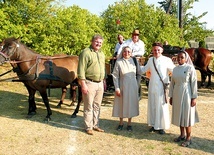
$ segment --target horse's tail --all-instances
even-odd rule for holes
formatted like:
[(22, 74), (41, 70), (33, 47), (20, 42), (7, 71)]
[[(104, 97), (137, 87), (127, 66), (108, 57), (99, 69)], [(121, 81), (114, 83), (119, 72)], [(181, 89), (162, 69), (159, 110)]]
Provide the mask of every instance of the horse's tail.
[(76, 100), (76, 90), (79, 85), (78, 86), (78, 81), (76, 78), (70, 85), (70, 98), (72, 101), (73, 102), (77, 101)]
[[(210, 61), (211, 64), (212, 62), (212, 69), (214, 69), (214, 62), (213, 57), (214, 59), (213, 54), (210, 50), (211, 63)], [(210, 74), (211, 72), (211, 75), (214, 75), (214, 72), (208, 68), (210, 67), (208, 66), (207, 65), (207, 70)]]

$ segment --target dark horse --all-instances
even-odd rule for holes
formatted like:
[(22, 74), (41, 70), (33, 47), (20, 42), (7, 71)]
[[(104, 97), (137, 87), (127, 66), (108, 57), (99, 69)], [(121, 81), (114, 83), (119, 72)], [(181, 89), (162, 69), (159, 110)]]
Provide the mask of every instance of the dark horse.
[(209, 69), (209, 65), (212, 59), (212, 55), (211, 51), (207, 50), (209, 49), (201, 48), (187, 48), (189, 49), (185, 49), (185, 50), (189, 55), (194, 64), (196, 69), (200, 71), (201, 75), (201, 87), (203, 87), (205, 86), (205, 82), (207, 75), (208, 77), (208, 82), (207, 86), (208, 88), (211, 84), (211, 75), (214, 74), (214, 72), (213, 72)]
[[(28, 115), (30, 116), (36, 114), (36, 110), (35, 95), (36, 91), (40, 91), (39, 92), (47, 109), (47, 114), (46, 119), (47, 121), (51, 119), (50, 117), (52, 114), (47, 93), (47, 88), (61, 88), (65, 94), (67, 84), (72, 86), (72, 84), (77, 80), (77, 76), (78, 56), (65, 56), (67, 55), (49, 57), (51, 56), (43, 56), (34, 52), (28, 48), (17, 39), (13, 38), (7, 38), (2, 43), (3, 47), (0, 53), (0, 64), (5, 63), (3, 62), (9, 61), (12, 66), (17, 66), (16, 72), (19, 78), (18, 82), (19, 81), (23, 82), (28, 91), (29, 95), (28, 101), (29, 103)], [(81, 95), (79, 95), (78, 100), (78, 104), (75, 111), (73, 114), (74, 118), (78, 112), (81, 100)], [(82, 89), (77, 89), (80, 90)], [(63, 98), (63, 93), (62, 96)]]

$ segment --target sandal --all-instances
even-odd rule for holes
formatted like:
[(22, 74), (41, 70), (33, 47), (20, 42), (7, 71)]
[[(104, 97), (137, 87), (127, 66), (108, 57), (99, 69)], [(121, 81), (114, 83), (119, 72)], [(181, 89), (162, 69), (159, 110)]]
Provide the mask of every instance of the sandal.
[(120, 131), (123, 129), (123, 125), (118, 125), (117, 130)]
[(183, 141), (185, 140), (185, 136), (183, 137), (180, 136), (176, 138), (175, 137), (174, 142), (178, 142)]
[(151, 127), (149, 130), (149, 132), (154, 132), (155, 131), (154, 127)]
[(181, 146), (186, 147), (187, 147), (192, 143), (191, 139), (189, 140), (187, 140), (181, 144)]
[(128, 125), (127, 127), (127, 131), (131, 131), (130, 132), (133, 130), (131, 125)]
[(159, 134), (165, 134), (165, 132), (162, 128), (160, 131), (159, 129)]

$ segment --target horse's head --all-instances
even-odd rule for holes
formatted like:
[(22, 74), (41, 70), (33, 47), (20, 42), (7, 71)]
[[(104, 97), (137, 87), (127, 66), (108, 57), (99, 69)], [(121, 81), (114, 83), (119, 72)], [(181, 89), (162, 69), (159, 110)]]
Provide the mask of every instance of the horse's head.
[(2, 64), (6, 62), (11, 60), (15, 60), (16, 52), (20, 45), (20, 43), (19, 39), (12, 38), (8, 38), (4, 40), (0, 45), (1, 46), (0, 51), (1, 49), (0, 54), (0, 64)]

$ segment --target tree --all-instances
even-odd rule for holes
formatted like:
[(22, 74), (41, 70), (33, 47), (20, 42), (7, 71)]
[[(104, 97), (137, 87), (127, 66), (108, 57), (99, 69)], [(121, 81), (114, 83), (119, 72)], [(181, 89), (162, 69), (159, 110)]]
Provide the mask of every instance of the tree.
[(81, 52), (81, 50), (84, 48), (90, 45), (90, 43), (92, 36), (96, 33), (98, 33), (103, 34), (102, 29), (102, 20), (97, 16), (92, 14), (86, 10), (82, 9), (77, 6), (73, 6), (71, 7), (58, 9), (55, 15), (51, 17), (49, 21), (45, 22), (46, 26), (43, 41), (44, 44), (48, 44), (50, 45), (48, 51), (55, 51), (54, 53), (78, 54), (77, 55)]
[[(188, 10), (193, 8), (192, 4), (197, 1), (195, 0), (183, 0), (182, 5), (182, 19), (182, 26), (181, 24), (182, 32), (182, 36), (184, 40), (188, 42), (188, 41), (193, 40), (200, 41), (202, 40), (213, 33), (213, 32), (214, 31), (205, 29), (203, 25), (206, 23), (202, 23), (198, 21), (208, 13), (206, 12), (205, 12), (198, 16), (195, 16), (190, 13), (187, 12)], [(177, 6), (176, 2), (174, 1), (172, 2), (172, 6), (173, 7), (169, 8), (170, 12), (170, 14), (176, 17), (178, 13)], [(161, 2), (158, 3), (162, 5), (160, 7), (167, 11), (167, 6), (169, 6), (170, 0), (165, 0)]]
[[(92, 14), (88, 11), (86, 9), (82, 9), (77, 6), (66, 8), (56, 4), (54, 0), (15, 0), (5, 0), (0, 3), (0, 9), (1, 21), (0, 26), (2, 27), (0, 35), (2, 40), (9, 37), (20, 37), (22, 42), (39, 53), (46, 55), (52, 55), (61, 53), (68, 54), (79, 54), (81, 50), (87, 46), (89, 46), (91, 38), (95, 33), (99, 33), (104, 35), (102, 31), (103, 24), (102, 23), (102, 19), (97, 16)], [(106, 52), (108, 45), (103, 45)]]
[[(91, 37), (96, 33), (100, 33), (104, 38), (103, 50), (107, 56), (111, 56), (116, 43), (117, 42), (116, 38), (119, 32), (127, 39), (131, 37), (131, 33), (134, 28), (139, 28), (141, 33), (140, 38), (146, 43), (147, 54), (151, 53), (150, 52), (152, 42), (158, 41), (162, 42), (166, 40), (172, 45), (183, 46), (187, 45), (187, 41), (193, 38), (200, 41), (212, 31), (202, 29), (203, 23), (198, 22), (201, 17), (205, 15), (205, 13), (198, 17), (192, 16), (188, 13), (184, 18), (184, 25), (182, 30), (178, 26), (178, 21), (174, 14), (167, 14), (163, 9), (154, 7), (154, 5), (147, 5), (144, 0), (122, 0), (111, 5), (104, 11), (100, 17), (96, 15), (92, 14), (88, 11), (77, 6), (73, 6), (66, 8), (60, 5), (54, 0), (0, 0), (0, 13), (1, 17), (0, 22), (0, 39), (11, 37), (20, 37), (22, 42), (39, 53), (46, 55), (52, 55), (61, 53), (68, 54), (79, 54), (82, 49), (90, 45)], [(186, 2), (185, 6), (190, 6), (191, 3)], [(192, 2), (194, 0), (188, 0), (188, 2)], [(174, 3), (172, 3), (172, 8), (174, 7)], [(169, 0), (164, 1), (169, 2)]]
[[(44, 21), (49, 19), (49, 16), (55, 11), (55, 7), (54, 7), (50, 4), (55, 1), (53, 0), (27, 0), (29, 1), (21, 0), (5, 0), (0, 3), (0, 7), (3, 12), (3, 15), (7, 17), (2, 21), (5, 26), (2, 30), (1, 28), (1, 33), (5, 34), (0, 37), (3, 39), (9, 37), (20, 37), (23, 42), (28, 46), (34, 49), (35, 49), (35, 45), (38, 44), (36, 42), (41, 35), (42, 35), (44, 27)], [(8, 26), (7, 23), (11, 23)]]
[[(112, 51), (116, 42), (116, 37), (118, 33), (122, 34), (127, 38), (131, 38), (131, 33), (134, 28), (139, 28), (141, 34), (140, 37), (146, 44), (147, 54), (151, 53), (150, 52), (152, 42), (158, 41), (162, 42), (167, 39), (170, 43), (183, 46), (185, 43), (180, 38), (181, 31), (178, 26), (178, 20), (173, 16), (167, 15), (162, 9), (156, 8), (152, 5), (150, 6), (146, 4), (144, 0), (137, 0), (131, 1), (127, 0), (123, 0), (118, 2), (113, 5), (111, 5), (105, 10), (101, 16), (104, 21), (104, 29), (109, 42), (111, 43)], [(116, 20), (120, 20), (120, 24), (116, 24)]]

